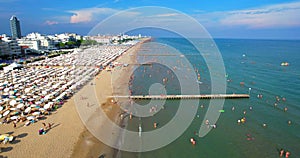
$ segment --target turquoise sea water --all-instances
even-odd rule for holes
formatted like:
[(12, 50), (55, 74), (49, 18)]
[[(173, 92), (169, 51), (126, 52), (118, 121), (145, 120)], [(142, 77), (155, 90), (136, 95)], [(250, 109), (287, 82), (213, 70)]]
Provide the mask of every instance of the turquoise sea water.
[[(196, 135), (203, 120), (208, 106), (209, 100), (200, 100), (198, 105), (189, 105), (188, 100), (185, 106), (191, 106), (198, 110), (193, 120), (187, 130), (177, 139), (165, 147), (151, 151), (139, 153), (121, 151), (121, 157), (154, 157), (163, 158), (167, 157), (176, 158), (186, 157), (215, 158), (221, 157), (226, 158), (252, 158), (256, 157), (271, 158), (278, 157), (278, 150), (282, 148), (291, 152), (291, 157), (300, 157), (300, 63), (300, 41), (278, 40), (251, 40), (229, 39), (216, 39), (215, 41), (222, 55), (226, 69), (227, 79), (227, 93), (250, 93), (250, 99), (239, 99), (225, 100), (224, 107), (225, 112), (221, 114), (217, 123), (217, 128), (210, 131), (206, 136), (201, 138)], [(180, 85), (175, 76), (162, 65), (154, 65), (152, 66), (142, 66), (137, 69), (134, 74), (134, 79), (132, 87), (133, 94), (148, 94), (149, 87), (154, 83), (162, 83), (162, 78), (169, 78), (166, 84), (167, 94), (180, 94)], [(197, 69), (201, 76), (200, 94), (209, 94), (211, 89), (210, 81), (211, 75), (219, 76), (216, 74), (210, 74), (202, 56), (196, 54), (200, 54), (188, 41), (178, 38), (162, 38), (153, 40), (156, 42), (165, 44), (176, 49), (188, 59), (192, 66), (192, 71)], [(158, 122), (158, 128), (162, 128), (167, 123), (174, 117), (179, 105), (180, 100), (169, 100), (164, 104), (164, 108), (153, 116), (144, 118), (133, 117), (133, 119), (128, 121), (127, 130), (138, 131), (138, 125), (142, 123), (143, 131), (149, 131), (153, 130), (153, 122)], [(155, 47), (149, 43), (145, 43), (138, 54), (172, 54), (171, 50), (166, 47)], [(204, 48), (207, 47), (205, 41), (198, 39), (193, 39), (194, 42)], [(246, 124), (237, 125), (237, 120), (243, 117), (246, 117)], [(175, 63), (183, 57), (168, 56)], [(196, 145), (192, 145), (190, 141), (191, 136), (196, 139)], [(289, 62), (290, 65), (285, 67), (280, 66), (281, 62)], [(159, 56), (149, 56), (154, 63)], [(139, 56), (139, 60), (142, 61), (148, 56)], [(149, 101), (139, 101), (140, 104), (145, 104)], [(183, 66), (178, 61), (178, 67)], [(261, 98), (257, 97), (260, 93), (263, 97)], [(284, 113), (285, 107), (289, 109)], [(275, 101), (277, 96), (280, 101)], [(236, 108), (232, 112), (232, 106)], [(291, 121), (290, 126), (287, 121)], [(203, 109), (200, 105), (204, 105)], [(242, 113), (246, 110), (246, 114)], [(262, 126), (266, 123), (266, 127)], [(242, 81), (244, 85), (240, 84)]]

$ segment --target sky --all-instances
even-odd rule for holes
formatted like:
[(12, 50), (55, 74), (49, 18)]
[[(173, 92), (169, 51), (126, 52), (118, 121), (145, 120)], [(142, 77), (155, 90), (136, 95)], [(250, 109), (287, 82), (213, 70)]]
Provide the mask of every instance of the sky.
[[(123, 17), (127, 19), (126, 23), (130, 23), (130, 20), (134, 21), (138, 18), (139, 23), (143, 23), (146, 26), (161, 23), (172, 25), (181, 19), (189, 17), (196, 20), (213, 38), (241, 38), (274, 39), (300, 39), (300, 1), (294, 0), (212, 0), (133, 0), (74, 0), (53, 0), (49, 1), (33, 0), (0, 0), (0, 34), (10, 34), (9, 20), (12, 15), (16, 15), (20, 22), (23, 36), (32, 32), (38, 32), (44, 34), (52, 34), (70, 32), (86, 35), (97, 25), (113, 15), (121, 13)], [(158, 11), (152, 8), (151, 17), (148, 13), (144, 13), (142, 8), (136, 10), (133, 8), (147, 6), (167, 7), (166, 11)], [(178, 27), (184, 28), (192, 34), (197, 28), (187, 24), (185, 25), (175, 25)], [(117, 26), (122, 23), (115, 20), (113, 25)]]

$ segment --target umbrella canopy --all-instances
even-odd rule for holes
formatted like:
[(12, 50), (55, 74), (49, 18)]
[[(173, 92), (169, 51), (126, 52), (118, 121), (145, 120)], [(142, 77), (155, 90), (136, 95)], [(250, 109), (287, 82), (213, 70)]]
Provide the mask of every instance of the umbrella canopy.
[(4, 112), (3, 115), (3, 116), (7, 116), (10, 112), (10, 110), (8, 110)]
[(9, 104), (12, 106), (13, 106), (18, 102), (15, 100), (11, 100)]
[(30, 120), (34, 120), (35, 118), (35, 116), (29, 116), (25, 119)]
[(24, 111), (25, 113), (29, 113), (31, 111), (31, 107), (27, 107)]
[(9, 118), (12, 120), (16, 120), (20, 117), (18, 116), (13, 116)]
[(21, 103), (22, 104), (18, 104), (17, 107), (18, 108), (20, 109), (24, 107), (25, 105)]

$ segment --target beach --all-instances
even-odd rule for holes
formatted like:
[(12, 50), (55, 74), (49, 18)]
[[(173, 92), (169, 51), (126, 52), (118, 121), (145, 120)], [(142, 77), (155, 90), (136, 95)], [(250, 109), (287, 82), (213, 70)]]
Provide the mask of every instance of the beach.
[[(111, 98), (106, 98), (113, 95), (113, 88), (111, 83), (111, 79), (112, 75), (111, 71), (114, 71), (114, 69), (110, 71), (103, 71), (98, 75), (95, 78), (94, 82), (96, 87), (88, 87), (92, 85), (88, 84), (81, 92), (83, 92), (91, 88), (95, 88), (99, 104), (110, 120), (114, 121), (118, 125), (125, 123), (121, 120), (120, 116), (123, 112), (117, 104), (112, 104), (110, 101)], [(116, 157), (118, 150), (112, 148), (103, 143), (93, 136), (88, 130), (84, 130), (81, 134), (81, 136), (76, 145), (71, 157), (99, 157), (100, 155), (104, 155), (107, 157)], [(120, 57), (115, 61), (122, 63), (130, 63), (132, 64), (136, 62), (136, 54), (140, 46), (144, 42), (142, 42), (129, 49)], [(123, 78), (129, 78), (129, 72), (131, 67), (123, 67), (121, 72), (119, 76), (116, 80), (118, 88), (119, 89), (126, 91), (128, 85), (128, 81)], [(114, 131), (114, 135), (116, 136), (114, 141), (118, 144), (118, 138), (121, 132), (113, 129), (110, 131)], [(107, 127), (103, 121), (102, 125)]]
[[(8, 124), (1, 124), (0, 129), (1, 133), (8, 133), (15, 136), (15, 140), (10, 143), (5, 144), (1, 144), (2, 151), (0, 155), (4, 157), (98, 157), (103, 154), (108, 157), (113, 157), (115, 151), (101, 142), (91, 134), (89, 132), (85, 127), (78, 114), (77, 109), (74, 98), (80, 98), (80, 94), (84, 94), (84, 90), (92, 87), (96, 89), (99, 104), (97, 106), (101, 107), (110, 119), (115, 121), (116, 123), (120, 123), (119, 116), (121, 112), (120, 108), (115, 104), (105, 104), (107, 100), (107, 97), (112, 95), (111, 81), (110, 76), (111, 72), (103, 70), (102, 72), (98, 74), (95, 78), (88, 83), (78, 92), (71, 98), (66, 101), (63, 106), (55, 111), (50, 115), (46, 116), (46, 118), (28, 126), (24, 126), (24, 123), (18, 123), (16, 128), (14, 128), (12, 123)], [(131, 47), (123, 54), (114, 61), (126, 63), (136, 60), (134, 54), (135, 54), (140, 44)], [(43, 123), (49, 123), (53, 126), (43, 135), (39, 135), (38, 130), (43, 127)], [(122, 77), (120, 77), (120, 85), (128, 86), (126, 81), (122, 81)], [(115, 133), (117, 141), (118, 133)], [(126, 75), (126, 73), (120, 75)]]

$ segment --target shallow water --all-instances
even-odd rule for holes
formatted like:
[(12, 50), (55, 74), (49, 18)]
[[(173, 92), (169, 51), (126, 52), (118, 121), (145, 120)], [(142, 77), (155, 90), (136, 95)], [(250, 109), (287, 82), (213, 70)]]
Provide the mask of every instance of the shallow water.
[[(241, 157), (245, 158), (262, 157), (268, 157), (272, 158), (278, 156), (278, 149), (283, 148), (291, 152), (291, 157), (300, 157), (300, 101), (299, 97), (300, 93), (300, 41), (270, 40), (255, 40), (217, 39), (215, 41), (222, 55), (225, 65), (227, 77), (227, 93), (250, 93), (250, 99), (226, 99), (224, 105), (224, 110), (217, 122), (217, 128), (210, 131), (206, 136), (201, 138), (196, 135), (203, 120), (210, 100), (200, 100), (198, 105), (194, 105), (194, 101), (186, 101), (184, 105), (197, 109), (197, 113), (188, 128), (183, 134), (170, 144), (162, 148), (155, 150), (141, 153), (131, 152), (121, 152), (122, 157), (191, 157), (216, 158), (221, 156), (224, 158)], [(172, 61), (176, 66), (184, 68), (188, 72), (198, 69), (203, 83), (199, 85), (201, 94), (206, 94), (211, 92), (211, 75), (221, 75), (219, 74), (210, 74), (203, 58), (196, 49), (185, 40), (177, 38), (167, 38), (163, 39), (156, 39), (155, 42), (163, 43), (173, 47), (174, 48), (154, 46), (149, 43), (145, 43), (138, 54), (172, 54), (173, 48), (181, 53), (188, 59), (192, 66), (191, 70), (188, 70), (188, 66), (181, 62), (183, 56), (165, 56), (166, 60)], [(189, 86), (189, 83), (180, 83), (172, 73), (172, 68), (164, 68), (163, 66), (154, 64), (152, 67), (146, 66), (141, 66), (134, 72), (135, 78), (132, 86), (133, 94), (148, 94), (149, 89), (153, 83), (159, 83), (163, 84), (162, 79), (167, 76), (168, 80), (166, 86), (167, 94), (180, 94), (182, 86)], [(153, 123), (158, 122), (158, 128), (162, 128), (174, 117), (179, 105), (180, 100), (169, 100), (164, 104), (164, 108), (151, 117), (140, 118), (136, 117), (128, 121), (127, 130), (138, 131), (138, 125), (142, 123), (143, 131), (149, 131), (153, 130)], [(157, 61), (158, 56), (139, 56), (139, 61)], [(207, 46), (203, 40), (197, 39), (193, 39), (194, 42), (200, 45), (204, 50)], [(237, 120), (241, 118), (245, 116), (247, 120), (245, 124), (238, 125)], [(197, 142), (194, 147), (189, 141), (192, 136)], [(285, 61), (289, 62), (290, 66), (284, 67), (279, 65)], [(276, 100), (277, 95), (280, 99), (277, 103), (277, 107), (273, 106)], [(146, 104), (150, 101), (139, 101), (139, 104)], [(158, 90), (152, 93), (160, 94), (160, 90)], [(284, 107), (288, 108), (287, 112), (283, 111)], [(262, 94), (262, 98), (257, 97), (258, 94)], [(244, 85), (240, 86), (240, 82), (244, 82)], [(204, 109), (199, 106), (204, 104)], [(287, 121), (292, 121), (290, 126)], [(231, 110), (234, 105), (235, 111)], [(251, 137), (251, 141), (246, 139)], [(261, 126), (265, 123), (266, 127)], [(285, 97), (286, 101), (281, 99)], [(171, 70), (169, 74), (167, 70)], [(246, 111), (245, 115), (242, 113)]]

